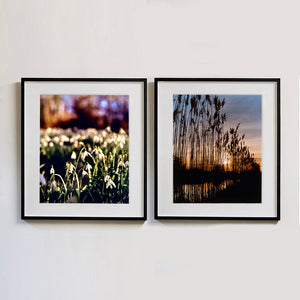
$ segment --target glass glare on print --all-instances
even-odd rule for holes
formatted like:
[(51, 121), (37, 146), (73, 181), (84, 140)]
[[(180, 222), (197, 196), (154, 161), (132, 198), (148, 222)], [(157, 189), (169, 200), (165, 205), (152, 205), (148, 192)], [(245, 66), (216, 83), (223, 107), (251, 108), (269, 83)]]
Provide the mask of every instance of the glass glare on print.
[(40, 95), (40, 203), (129, 203), (129, 114), (128, 110), (129, 100), (129, 95)]
[(175, 94), (173, 98), (173, 203), (261, 203), (262, 147), (261, 133), (262, 129), (262, 95), (197, 95), (187, 94), (181, 95)]

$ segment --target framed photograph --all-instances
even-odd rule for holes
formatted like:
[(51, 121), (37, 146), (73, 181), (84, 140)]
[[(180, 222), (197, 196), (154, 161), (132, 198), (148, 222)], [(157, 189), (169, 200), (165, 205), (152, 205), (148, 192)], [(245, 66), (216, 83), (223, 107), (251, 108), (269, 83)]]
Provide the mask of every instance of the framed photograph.
[(155, 78), (155, 219), (219, 219), (280, 220), (280, 79), (212, 78)]
[(22, 78), (22, 219), (105, 219), (146, 220), (146, 114), (147, 102), (146, 97), (147, 79), (119, 79), (39, 78)]

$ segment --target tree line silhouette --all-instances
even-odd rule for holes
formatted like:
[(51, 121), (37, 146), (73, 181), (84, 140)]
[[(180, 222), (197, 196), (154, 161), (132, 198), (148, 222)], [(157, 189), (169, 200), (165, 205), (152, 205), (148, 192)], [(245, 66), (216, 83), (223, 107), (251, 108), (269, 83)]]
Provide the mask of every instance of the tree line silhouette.
[(227, 118), (226, 112), (224, 112), (224, 107), (227, 99), (216, 96), (206, 95), (173, 95), (173, 147), (174, 173), (177, 170), (199, 170), (205, 172), (217, 171), (220, 172), (231, 172), (240, 174), (246, 171), (255, 170), (260, 172), (260, 165), (255, 161), (254, 156), (251, 152), (245, 141), (245, 134), (239, 133), (240, 123), (226, 130), (225, 125)]

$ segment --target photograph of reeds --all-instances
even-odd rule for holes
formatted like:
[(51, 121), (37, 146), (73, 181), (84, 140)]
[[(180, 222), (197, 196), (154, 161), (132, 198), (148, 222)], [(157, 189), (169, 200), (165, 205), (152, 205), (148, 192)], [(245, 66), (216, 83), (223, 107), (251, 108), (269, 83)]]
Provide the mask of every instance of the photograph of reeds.
[(261, 131), (262, 125), (262, 95), (221, 95), (175, 94), (173, 98), (173, 203), (261, 203), (262, 147)]
[(128, 111), (129, 95), (40, 95), (40, 203), (129, 203), (129, 115)]

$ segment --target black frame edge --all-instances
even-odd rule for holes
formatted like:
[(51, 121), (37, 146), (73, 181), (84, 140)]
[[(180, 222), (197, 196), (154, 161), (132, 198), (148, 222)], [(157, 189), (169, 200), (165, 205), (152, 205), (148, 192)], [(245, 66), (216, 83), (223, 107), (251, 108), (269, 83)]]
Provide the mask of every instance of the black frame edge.
[(144, 150), (144, 215), (143, 219), (146, 220), (147, 220), (147, 107), (148, 103), (147, 98), (147, 79), (145, 78), (143, 79), (144, 85), (144, 146), (143, 144)]
[(158, 112), (158, 85), (159, 79), (155, 78), (154, 81), (154, 218), (157, 219), (159, 218), (158, 213), (158, 116), (157, 118)]
[(24, 103), (25, 91), (25, 79), (21, 77), (21, 219), (25, 219), (25, 202), (24, 204), (25, 198), (25, 187), (24, 183), (25, 177), (24, 178), (25, 172), (24, 170), (25, 166), (25, 161), (24, 157), (25, 153), (24, 150), (25, 150), (24, 146), (25, 136), (25, 107)]
[(281, 200), (280, 202), (281, 197), (280, 192), (281, 194), (281, 173), (280, 175), (281, 169), (281, 163), (280, 165), (281, 159), (281, 112), (280, 114), (281, 108), (280, 109), (281, 103), (281, 85), (280, 78), (277, 78), (276, 82), (277, 84), (277, 135), (277, 220), (279, 221), (281, 217)]

